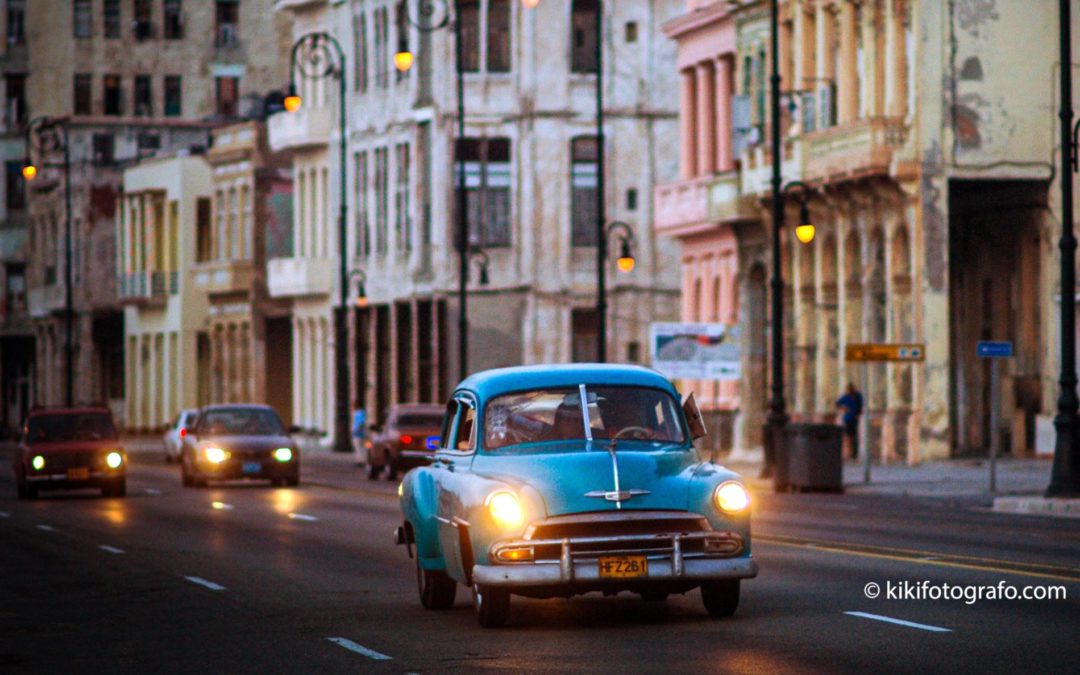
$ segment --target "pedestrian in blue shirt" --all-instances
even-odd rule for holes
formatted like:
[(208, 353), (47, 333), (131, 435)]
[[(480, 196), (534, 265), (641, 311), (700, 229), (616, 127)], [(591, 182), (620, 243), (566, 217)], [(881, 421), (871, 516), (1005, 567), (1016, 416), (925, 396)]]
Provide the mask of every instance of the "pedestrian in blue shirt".
[(863, 405), (863, 399), (862, 395), (853, 383), (849, 383), (846, 392), (836, 401), (836, 406), (843, 410), (842, 420), (844, 429), (844, 433), (848, 440), (852, 459), (858, 458), (858, 428), (859, 418), (862, 413)]

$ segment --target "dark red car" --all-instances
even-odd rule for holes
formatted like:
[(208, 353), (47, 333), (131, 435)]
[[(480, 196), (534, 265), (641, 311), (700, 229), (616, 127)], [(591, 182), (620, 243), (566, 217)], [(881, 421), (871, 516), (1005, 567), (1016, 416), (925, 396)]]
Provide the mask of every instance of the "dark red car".
[(381, 428), (373, 426), (366, 459), (369, 478), (374, 479), (388, 466), (388, 479), (393, 480), (400, 473), (415, 467), (429, 464), (439, 443), (441, 426), (445, 410), (443, 405), (419, 403), (396, 404), (389, 409), (385, 423)]
[(22, 499), (35, 499), (40, 490), (99, 488), (105, 497), (123, 497), (126, 493), (126, 471), (128, 459), (119, 442), (119, 438), (109, 409), (101, 407), (33, 409), (25, 421), (19, 446), (13, 461), (18, 497)]

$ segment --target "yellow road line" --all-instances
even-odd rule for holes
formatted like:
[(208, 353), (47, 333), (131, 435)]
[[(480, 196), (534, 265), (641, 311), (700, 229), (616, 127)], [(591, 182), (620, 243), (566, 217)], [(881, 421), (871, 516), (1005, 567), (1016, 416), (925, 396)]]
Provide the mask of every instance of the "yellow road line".
[[(920, 564), (1026, 576), (1064, 581), (1080, 584), (1080, 572), (1073, 576), (1046, 573), (993, 565), (968, 563), (937, 559), (929, 559), (907, 555), (889, 554), (851, 548), (839, 543), (831, 544), (817, 543), (809, 541), (799, 543), (798, 542), (758, 535), (752, 539), (756, 542), (812, 550)], [(963, 557), (927, 551), (919, 551), (920, 555), (928, 557), (959, 558)], [(1012, 561), (996, 560), (995, 562), (1006, 565), (1013, 564), (1025, 564)], [(1071, 568), (1057, 568), (1071, 572)], [(990, 561), (994, 559), (980, 559)]]

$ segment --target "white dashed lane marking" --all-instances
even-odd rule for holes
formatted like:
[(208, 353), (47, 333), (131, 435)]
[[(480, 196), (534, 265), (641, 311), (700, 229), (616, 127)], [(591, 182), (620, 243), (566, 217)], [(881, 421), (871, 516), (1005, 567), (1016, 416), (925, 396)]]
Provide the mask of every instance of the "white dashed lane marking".
[(215, 501), (210, 504), (214, 510), (233, 510), (233, 505), (219, 501)]
[(184, 578), (193, 583), (204, 587), (214, 591), (220, 591), (225, 590), (225, 587), (197, 576), (185, 576)]
[(288, 515), (289, 519), (300, 520), (311, 522), (317, 521), (319, 519), (317, 517), (305, 514), (297, 513), (289, 513)]
[(360, 654), (370, 659), (379, 661), (386, 660), (392, 660), (392, 657), (383, 654), (363, 646), (346, 638), (340, 637), (328, 637), (327, 640), (353, 652)]
[(112, 554), (122, 554), (126, 553), (122, 549), (107, 545), (100, 545), (99, 549)]
[(160, 495), (162, 494), (160, 490), (152, 488), (147, 488), (146, 490), (145, 488), (145, 493), (149, 495)]
[(54, 531), (54, 528), (52, 526), (44, 524), (39, 524), (35, 527), (43, 531), (50, 532)]
[(10, 514), (8, 512), (4, 511), (0, 511), (0, 518), (9, 518)]
[(846, 611), (845, 614), (862, 618), (885, 622), (926, 631), (935, 632), (952, 632), (951, 629), (908, 621), (880, 615), (855, 611)]

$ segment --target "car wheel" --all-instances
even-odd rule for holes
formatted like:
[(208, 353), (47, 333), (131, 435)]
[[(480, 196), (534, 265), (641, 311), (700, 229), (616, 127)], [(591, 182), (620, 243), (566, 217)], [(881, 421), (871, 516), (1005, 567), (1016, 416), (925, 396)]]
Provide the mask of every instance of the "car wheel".
[(118, 479), (113, 479), (102, 486), (101, 491), (103, 497), (126, 497), (126, 478), (120, 478)]
[(510, 594), (507, 589), (484, 586), (474, 583), (472, 591), (474, 608), (480, 625), (485, 628), (498, 628), (505, 624), (509, 615), (510, 605)]
[(416, 561), (416, 569), (418, 590), (422, 607), (433, 610), (446, 609), (452, 607), (456, 596), (456, 582), (452, 579), (442, 570), (426, 570), (421, 567), (418, 555)]
[(284, 485), (291, 487), (298, 487), (300, 483), (300, 479), (299, 476), (296, 476), (284, 479)]
[(186, 465), (181, 459), (181, 473), (182, 485), (185, 487), (193, 487), (193, 482)]
[(704, 605), (709, 614), (714, 617), (729, 617), (733, 615), (738, 607), (740, 592), (740, 579), (703, 582), (701, 586), (701, 594)]
[(387, 471), (386, 475), (387, 481), (395, 481), (399, 474), (399, 470), (391, 464)]
[(16, 480), (16, 493), (17, 499), (28, 499), (28, 484), (23, 476), (18, 476)]
[(381, 472), (383, 467), (375, 465), (369, 461), (367, 468), (367, 476), (369, 480), (377, 480)]

